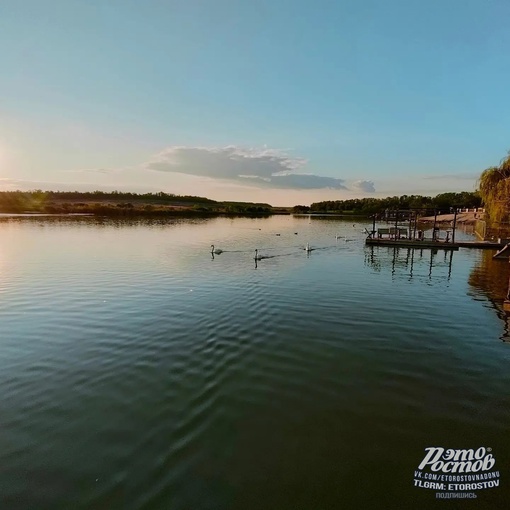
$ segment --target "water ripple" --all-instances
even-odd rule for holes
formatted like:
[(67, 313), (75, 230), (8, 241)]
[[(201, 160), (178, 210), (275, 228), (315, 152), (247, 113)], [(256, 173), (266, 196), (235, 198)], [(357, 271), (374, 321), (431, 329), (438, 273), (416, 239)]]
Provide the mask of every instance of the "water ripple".
[[(2, 385), (0, 456), (6, 508), (204, 509), (209, 508), (336, 508), (340, 499), (353, 508), (360, 506), (359, 480), (365, 480), (363, 508), (379, 508), (379, 495), (389, 493), (388, 507), (430, 508), (426, 494), (412, 492), (412, 475), (425, 445), (434, 444), (472, 448), (491, 443), (502, 460), (508, 453), (506, 433), (510, 410), (508, 394), (510, 352), (501, 341), (501, 273), (488, 256), (465, 250), (449, 258), (438, 252), (364, 248), (363, 225), (334, 219), (283, 216), (266, 219), (218, 219), (126, 224), (88, 219), (47, 223), (1, 223), (4, 239), (0, 260), (0, 381)], [(254, 248), (269, 257), (254, 265)], [(503, 492), (490, 497), (499, 507), (505, 502)], [(212, 259), (211, 243), (225, 251)], [(303, 249), (308, 241), (314, 249), (308, 256)]]

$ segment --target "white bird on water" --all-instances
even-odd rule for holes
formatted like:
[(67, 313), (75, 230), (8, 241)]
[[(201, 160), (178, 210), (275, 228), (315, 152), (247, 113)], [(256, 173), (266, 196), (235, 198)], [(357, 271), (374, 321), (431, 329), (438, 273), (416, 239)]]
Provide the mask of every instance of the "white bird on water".
[(215, 245), (211, 245), (211, 253), (214, 254), (219, 254), (223, 253), (223, 250), (218, 248), (216, 250), (214, 246)]

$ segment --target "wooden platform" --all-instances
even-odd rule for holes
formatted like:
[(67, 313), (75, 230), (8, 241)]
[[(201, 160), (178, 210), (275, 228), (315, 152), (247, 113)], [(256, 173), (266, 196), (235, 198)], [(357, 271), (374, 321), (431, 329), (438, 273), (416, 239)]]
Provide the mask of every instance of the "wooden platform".
[(456, 241), (455, 243), (440, 241), (425, 240), (421, 241), (409, 239), (403, 239), (371, 238), (367, 238), (366, 241), (367, 245), (408, 247), (430, 249), (457, 250), (461, 247), (465, 248), (488, 249), (501, 249), (505, 244), (487, 241)]
[(460, 247), (472, 248), (483, 249), (494, 249), (498, 250), (504, 247), (506, 243), (501, 243), (493, 241), (462, 241), (454, 243)]

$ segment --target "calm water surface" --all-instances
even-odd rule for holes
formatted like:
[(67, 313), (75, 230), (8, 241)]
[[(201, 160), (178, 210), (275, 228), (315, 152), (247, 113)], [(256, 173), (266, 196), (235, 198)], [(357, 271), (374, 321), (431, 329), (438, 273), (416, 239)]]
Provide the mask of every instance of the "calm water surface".
[[(492, 253), (465, 249), (453, 253), (365, 247), (361, 222), (284, 216), (265, 219), (217, 219), (127, 223), (85, 218), (73, 220), (13, 219), (0, 222), (0, 501), (5, 509), (295, 509), (425, 509), (437, 507), (505, 508), (510, 494), (510, 345), (505, 342), (507, 326), (501, 307), (508, 279), (507, 264), (491, 260)], [(491, 447), (501, 476), (500, 487), (476, 491), (477, 500), (445, 501), (435, 499), (435, 490), (414, 487), (414, 473), (429, 446), (456, 448)], [(225, 252), (211, 257), (211, 243)], [(314, 249), (309, 255), (302, 249), (307, 241)], [(265, 258), (254, 263), (254, 248)]]

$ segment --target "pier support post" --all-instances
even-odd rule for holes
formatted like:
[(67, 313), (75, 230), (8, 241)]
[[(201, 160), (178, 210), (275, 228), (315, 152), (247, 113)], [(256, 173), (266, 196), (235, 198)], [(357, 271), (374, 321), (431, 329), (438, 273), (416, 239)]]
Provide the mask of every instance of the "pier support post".
[(454, 217), (452, 231), (452, 243), (455, 243), (455, 233), (456, 229), (457, 211), (457, 207), (455, 207), (454, 210)]

